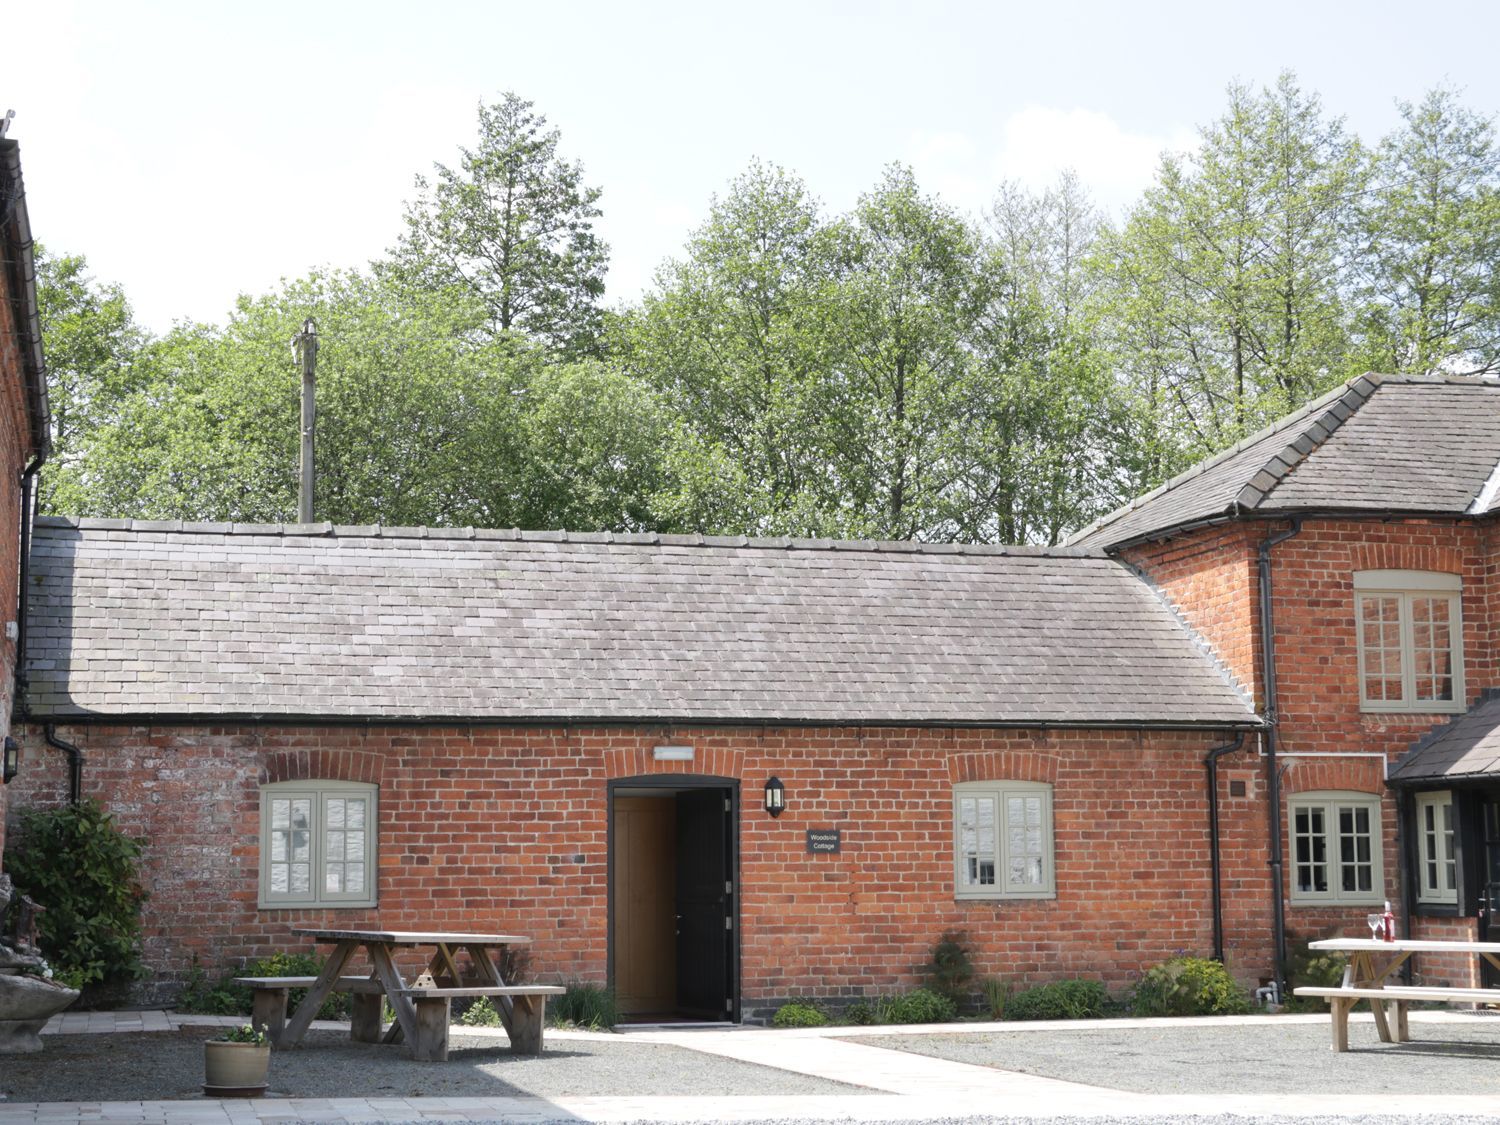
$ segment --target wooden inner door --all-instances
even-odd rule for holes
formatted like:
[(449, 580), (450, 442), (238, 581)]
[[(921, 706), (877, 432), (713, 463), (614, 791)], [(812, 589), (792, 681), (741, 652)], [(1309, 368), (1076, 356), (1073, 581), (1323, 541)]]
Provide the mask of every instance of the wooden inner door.
[(616, 796), (614, 804), (614, 862), (615, 896), (614, 927), (615, 986), (618, 1005), (623, 1015), (671, 1014), (677, 1010), (677, 947), (675, 909), (677, 857), (676, 803), (672, 791), (663, 791), (660, 796)]

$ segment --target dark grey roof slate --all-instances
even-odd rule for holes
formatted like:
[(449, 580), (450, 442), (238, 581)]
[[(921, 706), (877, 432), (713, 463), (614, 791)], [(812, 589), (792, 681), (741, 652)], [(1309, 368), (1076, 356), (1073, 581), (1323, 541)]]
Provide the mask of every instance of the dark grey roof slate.
[(627, 535), (579, 535), (435, 529), (342, 529), (40, 520), (34, 534), (28, 644), (29, 702), (34, 716), (276, 716), (492, 720), (755, 721), (870, 723), (1254, 724), (1247, 702), (1147, 585), (1118, 563), (1090, 551)]
[[(1413, 514), (1450, 515), (1477, 514), (1481, 495), (1500, 464), (1500, 384), (1490, 380), (1438, 376), (1410, 377), (1363, 375), (1223, 453), (1200, 464), (1069, 538), (1070, 545), (1110, 547), (1192, 524), (1251, 513), (1272, 514), (1314, 511), (1396, 511)], [(1494, 498), (1487, 495), (1482, 510), (1492, 510)]]
[(1500, 696), (1493, 696), (1480, 702), (1466, 713), (1435, 729), (1399, 760), (1390, 772), (1389, 780), (1398, 783), (1444, 782), (1474, 777), (1500, 777)]

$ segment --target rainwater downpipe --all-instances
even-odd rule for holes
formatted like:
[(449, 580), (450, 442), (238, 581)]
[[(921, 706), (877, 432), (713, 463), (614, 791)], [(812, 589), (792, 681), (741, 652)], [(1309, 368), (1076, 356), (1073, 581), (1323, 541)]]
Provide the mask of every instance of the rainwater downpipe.
[(1204, 759), (1207, 785), (1210, 837), (1213, 944), (1213, 958), (1222, 963), (1224, 959), (1224, 942), (1221, 875), (1219, 814), (1217, 790), (1217, 770), (1219, 758), (1241, 749), (1245, 740), (1245, 732), (1238, 733), (1233, 741), (1211, 749)]
[(1269, 836), (1273, 918), (1274, 976), (1278, 995), (1285, 995), (1286, 932), (1283, 897), (1284, 889), (1284, 859), (1281, 827), (1281, 789), (1277, 758), (1278, 717), (1271, 574), (1271, 549), (1295, 536), (1302, 530), (1302, 516), (1293, 516), (1287, 530), (1271, 535), (1262, 541), (1258, 550), (1257, 569), (1263, 662), (1265, 738), (1267, 763)]

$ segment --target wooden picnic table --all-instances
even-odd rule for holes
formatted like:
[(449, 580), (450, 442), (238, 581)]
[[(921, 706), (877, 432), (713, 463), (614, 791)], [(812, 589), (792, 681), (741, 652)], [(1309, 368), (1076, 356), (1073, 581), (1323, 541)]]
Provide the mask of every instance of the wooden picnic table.
[(1345, 953), (1350, 957), (1340, 986), (1304, 986), (1294, 989), (1295, 995), (1321, 997), (1329, 1002), (1333, 1025), (1333, 1051), (1348, 1050), (1347, 1026), (1349, 1011), (1361, 1000), (1369, 1002), (1381, 1042), (1409, 1042), (1407, 1008), (1412, 1001), (1434, 1001), (1451, 1003), (1500, 1004), (1500, 989), (1435, 986), (1407, 986), (1389, 983), (1397, 972), (1415, 953), (1473, 954), (1500, 970), (1500, 942), (1487, 942), (1420, 939), (1331, 938), (1308, 943), (1311, 950)]
[[(335, 947), (317, 978), (240, 978), (256, 991), (255, 1019), (278, 1049), (299, 1044), (325, 1000), (335, 991), (351, 992), (351, 1036), (356, 1042), (407, 1042), (415, 1059), (442, 1061), (447, 1055), (447, 1033), (452, 997), (492, 997), (515, 1052), (530, 1054), (541, 1052), (545, 997), (563, 993), (562, 987), (512, 984), (503, 978), (500, 956), (507, 947), (528, 943), (530, 938), (514, 935), (437, 931), (392, 931), (293, 928), (293, 935)], [(409, 984), (402, 976), (395, 954), (400, 949), (432, 947), (425, 971)], [(287, 989), (305, 986), (308, 991), (294, 1011), (285, 1015)], [(366, 977), (345, 975), (363, 949), (371, 967)], [(382, 1003), (389, 1002), (396, 1019), (382, 1036)], [(465, 955), (467, 964), (461, 967), (460, 954)]]

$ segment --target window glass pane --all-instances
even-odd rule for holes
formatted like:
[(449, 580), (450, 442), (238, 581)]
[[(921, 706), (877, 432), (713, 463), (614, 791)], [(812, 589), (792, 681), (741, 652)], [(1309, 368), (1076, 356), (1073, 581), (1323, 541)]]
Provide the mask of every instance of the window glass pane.
[(371, 873), (368, 868), (371, 841), (372, 797), (340, 792), (315, 792), (303, 795), (269, 793), (265, 797), (266, 821), (264, 895), (313, 902), (323, 901), (325, 895), (342, 900), (370, 894)]
[(961, 869), (964, 886), (987, 886), (995, 884), (995, 800), (989, 797), (961, 797), (959, 803), (959, 826)]
[(1294, 812), (1294, 846), (1297, 887), (1299, 891), (1314, 893), (1327, 891), (1326, 839), (1324, 831), (1324, 811), (1320, 806), (1297, 807)]
[(309, 891), (311, 886), (310, 869), (310, 864), (300, 863), (295, 863), (290, 866), (290, 889), (292, 893), (305, 893)]
[(1012, 886), (1035, 887), (1044, 886), (1042, 825), (1043, 821), (1043, 799), (1041, 795), (1025, 795), (1011, 794), (1006, 797), (1007, 862), (1008, 881)]

